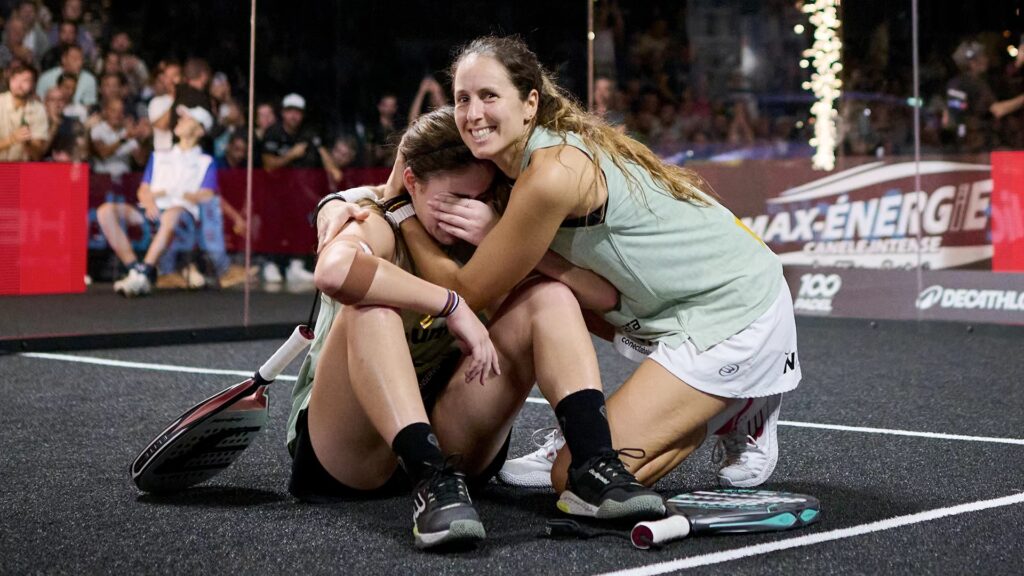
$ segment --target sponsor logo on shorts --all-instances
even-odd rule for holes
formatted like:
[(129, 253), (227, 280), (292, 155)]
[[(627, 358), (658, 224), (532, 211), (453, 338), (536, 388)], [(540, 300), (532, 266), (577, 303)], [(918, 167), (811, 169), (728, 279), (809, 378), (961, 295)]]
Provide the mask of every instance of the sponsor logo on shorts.
[(837, 274), (808, 273), (801, 275), (797, 298), (794, 303), (794, 311), (827, 315), (832, 312), (832, 301), (842, 286), (842, 278)]
[(937, 306), (944, 309), (973, 310), (992, 310), (1012, 312), (1024, 312), (1024, 291), (985, 289), (971, 289), (947, 288), (940, 285), (933, 285), (921, 291), (916, 300), (916, 308), (920, 310), (927, 310)]
[(652, 351), (652, 348), (644, 345), (630, 337), (623, 335), (619, 337), (619, 341), (622, 345), (631, 349), (645, 356), (650, 355)]
[(796, 364), (797, 352), (793, 352), (787, 353), (783, 356), (785, 356), (783, 374), (787, 373), (791, 370), (796, 370)]
[(730, 377), (736, 374), (740, 369), (739, 365), (735, 364), (729, 364), (722, 367), (719, 371), (719, 375), (723, 377)]

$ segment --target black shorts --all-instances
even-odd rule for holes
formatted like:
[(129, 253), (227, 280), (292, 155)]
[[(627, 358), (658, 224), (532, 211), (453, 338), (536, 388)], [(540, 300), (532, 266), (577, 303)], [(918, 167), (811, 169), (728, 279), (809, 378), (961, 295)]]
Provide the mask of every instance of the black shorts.
[[(350, 487), (338, 481), (323, 467), (313, 448), (308, 431), (307, 411), (303, 410), (299, 415), (296, 424), (296, 437), (291, 478), (289, 484), (289, 492), (301, 500), (313, 503), (327, 503), (349, 500), (368, 499), (406, 494), (412, 489), (412, 483), (400, 466), (382, 487), (370, 490), (363, 490)], [(457, 368), (461, 355), (457, 350), (445, 357), (440, 365), (420, 378), (420, 389), (426, 411), (430, 414), (438, 398)], [(511, 431), (494, 459), (480, 474), (466, 480), (471, 489), (479, 489), (497, 474), (507, 458), (511, 437)]]

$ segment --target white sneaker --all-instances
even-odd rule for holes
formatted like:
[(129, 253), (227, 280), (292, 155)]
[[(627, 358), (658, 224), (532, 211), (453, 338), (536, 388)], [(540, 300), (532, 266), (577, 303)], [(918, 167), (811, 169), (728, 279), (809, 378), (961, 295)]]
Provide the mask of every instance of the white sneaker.
[(782, 393), (771, 396), (751, 399), (751, 403), (733, 419), (731, 430), (719, 435), (712, 456), (713, 461), (718, 467), (718, 481), (721, 486), (745, 488), (757, 486), (767, 481), (775, 469), (778, 458), (777, 426), (781, 405)]
[(198, 269), (194, 263), (190, 263), (183, 272), (183, 275), (189, 289), (200, 289), (206, 287), (206, 280), (203, 274)]
[[(497, 477), (504, 483), (515, 486), (533, 488), (551, 488), (551, 471), (558, 452), (565, 444), (564, 437), (558, 427), (535, 430), (531, 439), (539, 446), (537, 450), (519, 458), (507, 460), (499, 472)], [(545, 434), (543, 441), (539, 441), (540, 437)]]
[(283, 278), (276, 264), (269, 262), (264, 264), (262, 272), (263, 279), (265, 283), (278, 284), (282, 282)]
[(150, 282), (144, 273), (139, 272), (136, 268), (132, 268), (124, 278), (114, 283), (114, 291), (126, 297), (131, 297), (149, 294), (152, 289)]
[(298, 259), (292, 259), (286, 271), (286, 279), (288, 283), (293, 283), (312, 284), (314, 281), (314, 274), (304, 268), (304, 264), (302, 260)]

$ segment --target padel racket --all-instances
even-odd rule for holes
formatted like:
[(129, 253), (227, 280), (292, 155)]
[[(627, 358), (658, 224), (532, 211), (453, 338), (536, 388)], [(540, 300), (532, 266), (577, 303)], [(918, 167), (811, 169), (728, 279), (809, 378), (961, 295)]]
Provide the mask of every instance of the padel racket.
[(268, 400), (265, 389), (294, 358), (308, 346), (313, 337), (313, 331), (305, 325), (299, 325), (283, 345), (267, 360), (251, 378), (230, 387), (195, 405), (175, 420), (140, 453), (131, 466), (132, 479), (141, 490), (154, 493), (179, 491), (209, 479), (231, 464), (253, 441), (268, 419)]
[(631, 531), (630, 538), (635, 548), (646, 549), (692, 535), (765, 532), (786, 530), (810, 525), (819, 519), (821, 512), (819, 501), (812, 496), (794, 493), (743, 489), (719, 489), (680, 494), (667, 500), (666, 507), (670, 515), (662, 520), (638, 523)]

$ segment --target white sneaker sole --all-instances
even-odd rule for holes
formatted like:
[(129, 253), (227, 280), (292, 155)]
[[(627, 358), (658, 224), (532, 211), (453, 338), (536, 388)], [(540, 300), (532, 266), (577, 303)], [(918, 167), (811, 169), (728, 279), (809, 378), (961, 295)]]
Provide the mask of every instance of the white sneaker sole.
[(524, 473), (513, 473), (502, 470), (498, 474), (498, 478), (502, 483), (517, 487), (530, 488), (543, 488), (552, 489), (550, 474), (550, 470), (544, 471), (535, 471)]
[(414, 533), (416, 548), (423, 549), (441, 545), (461, 543), (466, 544), (483, 540), (486, 536), (485, 530), (481, 522), (467, 519), (453, 521), (449, 526), (448, 530), (437, 532), (420, 534), (414, 525)]
[(617, 502), (609, 500), (602, 503), (600, 507), (590, 504), (580, 498), (570, 491), (567, 490), (561, 493), (557, 508), (564, 513), (572, 515), (603, 519), (634, 519), (660, 517), (665, 515), (665, 508), (663, 499), (657, 495), (638, 495), (624, 502)]

